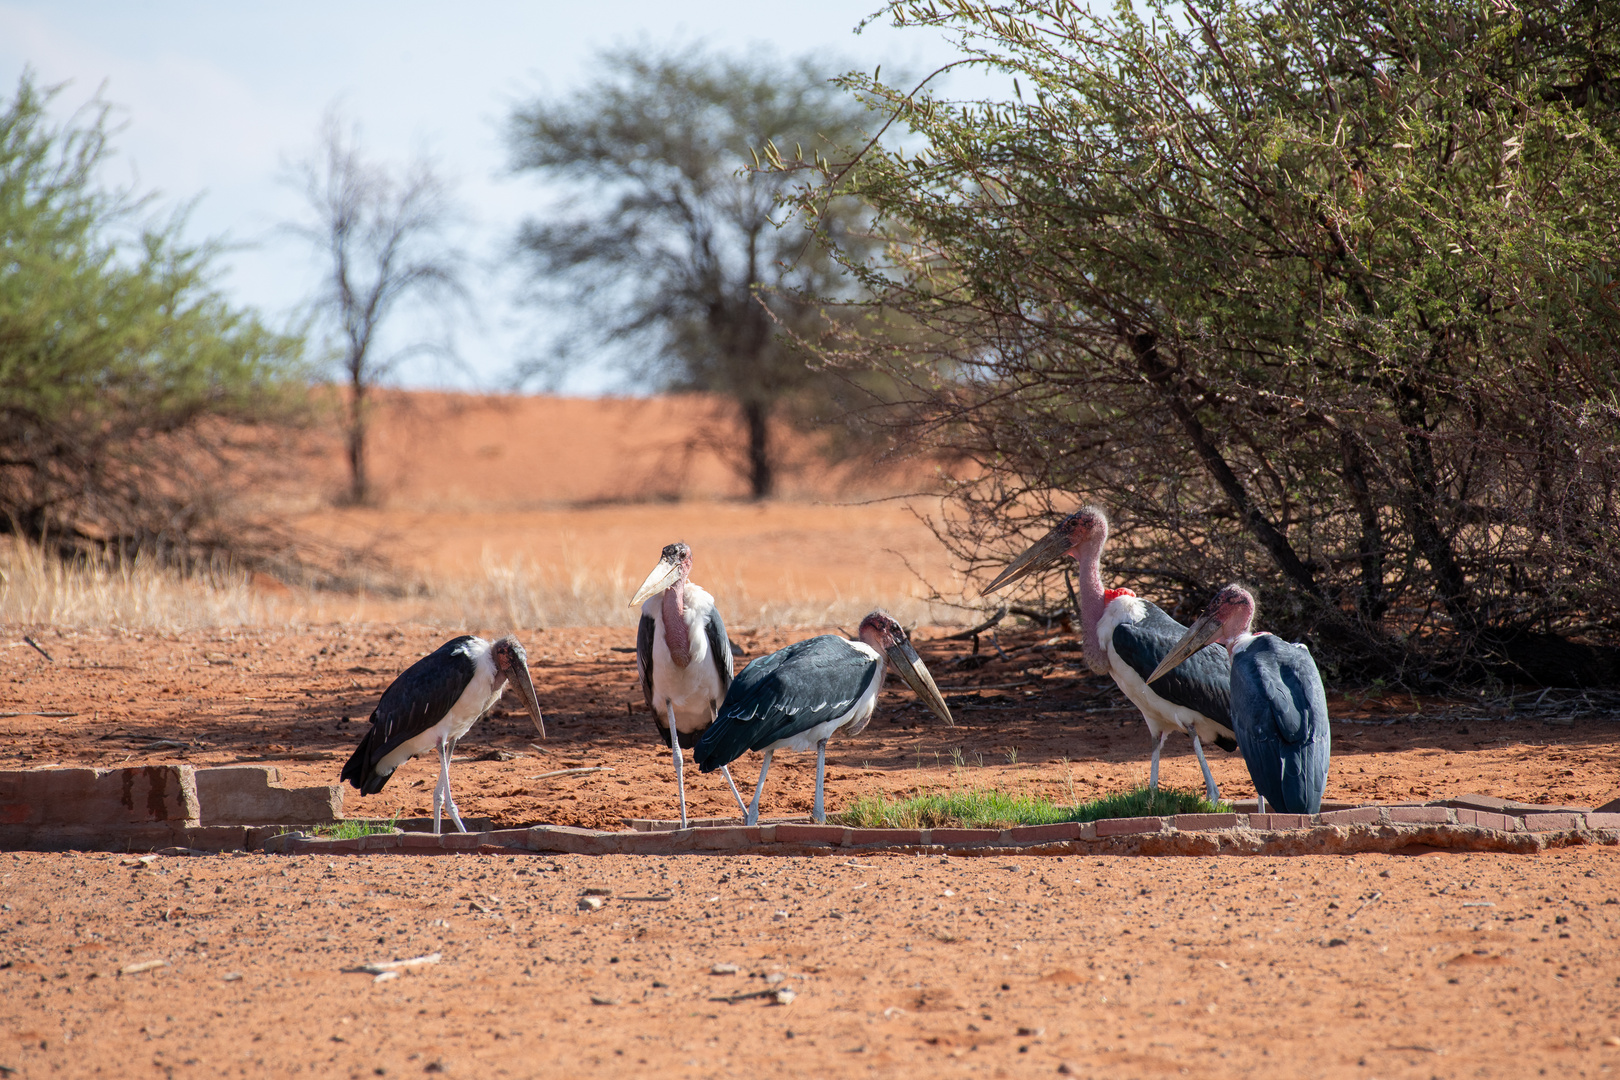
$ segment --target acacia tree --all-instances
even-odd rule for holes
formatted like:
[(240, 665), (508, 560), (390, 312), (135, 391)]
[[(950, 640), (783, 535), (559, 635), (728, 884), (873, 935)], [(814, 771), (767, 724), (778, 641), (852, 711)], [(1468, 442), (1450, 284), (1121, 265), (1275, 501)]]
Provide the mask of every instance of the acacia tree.
[(397, 176), (363, 157), (357, 129), (346, 131), (336, 110), (323, 120), (318, 151), (294, 165), (289, 182), (301, 192), (311, 216), (287, 227), (310, 242), (326, 265), (322, 285), (313, 301), (318, 322), (337, 337), (338, 367), (346, 383), (344, 433), (350, 476), (349, 502), (362, 505), (372, 498), (365, 448), (372, 391), (407, 357), (425, 352), (450, 352), (443, 341), (415, 340), (386, 351), (378, 344), (382, 328), (402, 305), (414, 300), (445, 312), (449, 303), (467, 298), (461, 278), (463, 258), (447, 238), (456, 213), (449, 188), (426, 158), (415, 159)]
[(257, 557), (276, 554), (277, 540), (233, 498), (285, 422), (297, 419), (304, 383), (300, 339), (268, 330), (251, 311), (231, 306), (212, 286), (214, 246), (186, 244), (180, 217), (159, 226), (149, 223), (147, 200), (100, 184), (98, 174), (109, 153), (108, 105), (98, 99), (63, 123), (52, 123), (48, 109), (60, 88), (41, 90), (26, 71), (9, 101), (0, 100), (0, 533), (11, 533), (75, 558), (121, 558), (143, 552), (187, 567), (220, 556)]
[[(550, 213), (525, 224), (517, 239), (539, 299), (550, 309), (573, 312), (556, 360), (538, 365), (552, 371), (567, 365), (580, 344), (606, 348), (624, 373), (643, 384), (721, 394), (734, 401), (746, 435), (737, 464), (756, 499), (774, 489), (778, 460), (771, 433), (786, 400), (823, 381), (790, 342), (817, 339), (829, 325), (828, 307), (850, 298), (850, 280), (802, 228), (786, 227), (791, 214), (778, 201), (786, 183), (779, 174), (758, 171), (754, 150), (795, 145), (805, 154), (836, 154), (855, 141), (867, 112), (841, 92), (811, 60), (735, 59), (693, 50), (661, 55), (627, 49), (604, 53), (598, 60), (599, 78), (563, 100), (537, 100), (514, 111), (507, 129), (514, 170), (539, 174), (570, 194)], [(822, 211), (822, 230), (858, 252), (864, 208), (842, 196)]]
[(1025, 526), (1088, 499), (1108, 504), (1124, 527), (1113, 570), (1194, 604), (1233, 578), (1263, 586), (1273, 628), (1317, 635), (1348, 673), (1441, 677), (1481, 658), (1502, 676), (1591, 683), (1620, 675), (1570, 636), (1602, 639), (1620, 629), (1620, 553), (1617, 269), (1620, 255), (1620, 26), (1598, 0), (1466, 5), (1443, 0), (1158, 2), (1100, 17), (1061, 0), (986, 5), (975, 0), (920, 0), (891, 6), (897, 21), (957, 30), (969, 60), (1013, 77), (1012, 101), (947, 102), (856, 75), (847, 84), (870, 103), (897, 115), (924, 143), (916, 154), (873, 148), (854, 170), (787, 161), (783, 171), (819, 170), (799, 199), (812, 213), (836, 184), (867, 200), (893, 229), (889, 261), (846, 260), (886, 304), (932, 330), (926, 350), (841, 350), (839, 363), (878, 367), (909, 386), (906, 431), (968, 453), (978, 467), (955, 490), (956, 515), (941, 531), (967, 564), (1000, 557)]

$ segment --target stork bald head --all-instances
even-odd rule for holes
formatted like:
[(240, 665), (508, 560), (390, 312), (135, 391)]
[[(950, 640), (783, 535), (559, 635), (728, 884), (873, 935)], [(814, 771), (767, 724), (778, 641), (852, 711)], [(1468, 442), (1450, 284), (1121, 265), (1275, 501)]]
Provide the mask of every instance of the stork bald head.
[(954, 726), (954, 721), (936, 684), (909, 640), (909, 636), (903, 627), (887, 612), (879, 609), (868, 614), (861, 623), (858, 632), (859, 639), (887, 659), (928, 708), (948, 725)]
[(508, 635), (496, 640), (491, 646), (491, 658), (497, 670), (519, 694), (541, 737), (546, 737), (543, 719), (527, 664), (526, 652), (515, 636)]
[(982, 592), (987, 595), (1030, 575), (1050, 568), (1060, 563), (1064, 557), (1076, 557), (1081, 550), (1095, 546), (1099, 549), (1108, 536), (1108, 521), (1104, 512), (1097, 506), (1087, 506), (1066, 517), (1043, 537), (1012, 561)]
[(664, 546), (658, 563), (639, 588), (630, 602), (630, 606), (638, 606), (648, 598), (673, 586), (684, 583), (690, 576), (692, 564), (692, 550), (685, 542), (677, 542)]

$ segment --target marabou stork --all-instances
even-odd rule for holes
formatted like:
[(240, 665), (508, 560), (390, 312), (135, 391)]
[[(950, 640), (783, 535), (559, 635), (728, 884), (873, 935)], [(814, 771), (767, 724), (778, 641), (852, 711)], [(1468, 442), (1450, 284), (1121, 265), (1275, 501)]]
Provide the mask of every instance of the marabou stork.
[(872, 717), (889, 661), (927, 706), (950, 726), (954, 724), (946, 703), (901, 626), (883, 610), (875, 610), (863, 619), (855, 640), (827, 634), (799, 642), (750, 663), (732, 684), (715, 720), (697, 744), (694, 756), (704, 773), (724, 767), (748, 749), (764, 752), (753, 802), (746, 810), (745, 824), (757, 824), (760, 799), (774, 751), (781, 749), (817, 751), (817, 771), (812, 816), (817, 823), (824, 822), (825, 751), (828, 739), (837, 731), (859, 735)]
[[(692, 562), (691, 548), (683, 542), (664, 547), (659, 562), (630, 601), (632, 606), (641, 605), (636, 652), (642, 687), (659, 736), (672, 749), (679, 800), (680, 826), (686, 828), (688, 821), (684, 784), (683, 748), (692, 748), (712, 723), (733, 679), (734, 664), (726, 628), (711, 594), (689, 581)], [(747, 809), (730, 774), (722, 769), (740, 808)]]
[(1055, 566), (1065, 557), (1073, 557), (1077, 565), (1084, 655), (1093, 672), (1108, 673), (1141, 712), (1155, 741), (1150, 766), (1150, 789), (1157, 790), (1160, 753), (1172, 730), (1189, 734), (1205, 780), (1208, 800), (1219, 801), (1219, 791), (1203, 751), (1203, 742), (1212, 742), (1229, 752), (1237, 749), (1229, 712), (1229, 659), (1224, 651), (1213, 646), (1194, 653), (1153, 688), (1145, 680), (1182, 637), (1186, 629), (1153, 603), (1138, 598), (1129, 588), (1104, 589), (1099, 561), (1108, 533), (1108, 520), (1101, 509), (1089, 505), (1068, 517), (1008, 565), (983, 592), (987, 595), (1030, 574)]
[(371, 726), (343, 768), (340, 778), (367, 795), (380, 791), (400, 764), (435, 747), (440, 761), (439, 778), (433, 794), (434, 834), (440, 833), (441, 809), (447, 805), (451, 819), (461, 832), (467, 832), (450, 791), (449, 766), (456, 742), (498, 701), (509, 682), (517, 688), (543, 739), (545, 733), (542, 716), (528, 669), (525, 650), (515, 637), (507, 636), (491, 642), (467, 634), (449, 640), (432, 653), (414, 663), (388, 686), (370, 717)]
[(1259, 811), (1265, 813), (1268, 801), (1287, 813), (1314, 814), (1319, 812), (1330, 765), (1331, 735), (1324, 686), (1307, 646), (1287, 643), (1271, 633), (1249, 633), (1256, 607), (1250, 592), (1235, 584), (1223, 588), (1149, 678), (1150, 683), (1188, 656), (1212, 643), (1225, 647), (1230, 657), (1231, 716), (1233, 729), (1259, 796)]

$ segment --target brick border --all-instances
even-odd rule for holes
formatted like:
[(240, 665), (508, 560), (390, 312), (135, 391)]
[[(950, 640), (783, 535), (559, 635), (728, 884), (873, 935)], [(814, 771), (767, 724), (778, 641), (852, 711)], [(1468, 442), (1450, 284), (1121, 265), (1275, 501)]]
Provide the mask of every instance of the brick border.
[(1531, 853), (1555, 847), (1590, 844), (1620, 847), (1620, 813), (1494, 813), (1458, 807), (1398, 805), (1363, 807), (1314, 815), (1270, 814), (1208, 814), (1114, 819), (1006, 829), (874, 829), (795, 823), (616, 832), (553, 825), (465, 834), (386, 834), (351, 840), (324, 840), (293, 832), (264, 839), (262, 850), (292, 854), (356, 854), (369, 851), (432, 854), (461, 852), (599, 855), (612, 854), (667, 855), (701, 853), (815, 855), (887, 853), (974, 856), (1090, 854), (1182, 855), (1271, 855), (1388, 852), (1414, 846), (1453, 850)]

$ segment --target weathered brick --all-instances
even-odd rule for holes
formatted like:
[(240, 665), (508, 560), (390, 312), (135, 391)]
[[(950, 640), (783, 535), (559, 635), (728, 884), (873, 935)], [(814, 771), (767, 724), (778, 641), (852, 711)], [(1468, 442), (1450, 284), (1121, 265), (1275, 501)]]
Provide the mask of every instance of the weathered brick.
[(1545, 813), (1543, 814), (1528, 814), (1523, 819), (1526, 830), (1535, 832), (1577, 830), (1582, 829), (1584, 815), (1565, 813)]
[(1397, 824), (1451, 824), (1453, 811), (1444, 807), (1422, 806), (1397, 806), (1389, 808), (1390, 822)]
[(483, 843), (506, 847), (523, 848), (527, 843), (529, 828), (514, 828), (488, 831), (481, 834)]
[(1586, 814), (1587, 828), (1592, 829), (1620, 829), (1620, 813), (1594, 813)]
[(1380, 824), (1382, 820), (1382, 809), (1373, 805), (1355, 808), (1321, 813), (1317, 819), (1320, 824), (1330, 825)]
[(1082, 830), (1079, 822), (1064, 822), (1051, 824), (1015, 827), (1007, 831), (1007, 839), (1012, 844), (1023, 845), (1067, 841), (1079, 838)]
[(944, 845), (963, 845), (996, 843), (1000, 838), (1000, 830), (988, 829), (946, 828), (927, 829), (927, 838), (919, 842)]
[(691, 842), (693, 850), (729, 850), (753, 846), (760, 843), (762, 830), (759, 826), (728, 826), (724, 827), (709, 827), (692, 830)]
[(1175, 828), (1179, 831), (1198, 831), (1238, 827), (1239, 821), (1238, 814), (1203, 813), (1205, 814), (1178, 814), (1172, 820)]
[(1270, 813), (1266, 814), (1248, 814), (1248, 825), (1250, 829), (1265, 830), (1273, 830), (1303, 828), (1308, 827), (1311, 823), (1309, 815), (1297, 814)]
[(1168, 819), (1160, 817), (1132, 817), (1130, 818), (1104, 818), (1095, 822), (1097, 837), (1163, 832)]
[(429, 833), (403, 833), (399, 839), (399, 848), (406, 851), (419, 850), (444, 850), (441, 835)]
[(914, 829), (882, 828), (849, 828), (845, 833), (843, 840), (844, 846), (891, 845), (918, 845), (922, 843), (921, 830)]
[(846, 830), (843, 826), (808, 824), (786, 823), (776, 826), (775, 841), (780, 842), (826, 844), (841, 844)]

